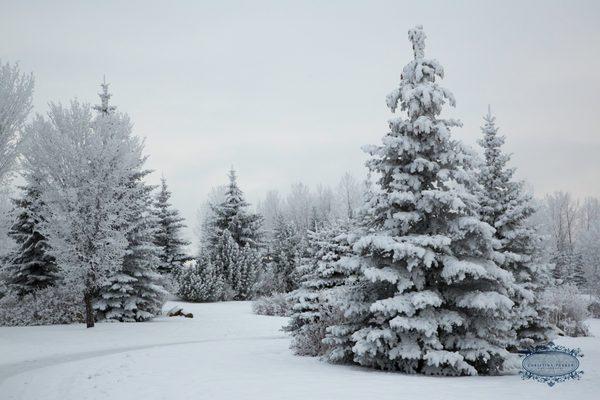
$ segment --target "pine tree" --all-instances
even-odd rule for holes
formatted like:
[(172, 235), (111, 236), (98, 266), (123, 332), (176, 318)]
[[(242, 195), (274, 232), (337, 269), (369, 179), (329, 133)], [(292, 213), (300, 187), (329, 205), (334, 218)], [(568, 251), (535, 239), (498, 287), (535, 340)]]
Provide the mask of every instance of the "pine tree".
[(293, 335), (292, 347), (297, 354), (314, 356), (324, 354), (326, 347), (323, 341), (326, 329), (342, 311), (335, 302), (336, 294), (334, 290), (347, 284), (347, 271), (339, 265), (339, 260), (352, 252), (348, 240), (349, 226), (332, 223), (317, 231), (308, 233), (308, 241), (307, 256), (303, 258), (298, 269), (300, 276), (300, 287), (291, 294), (293, 305), (289, 324), (284, 328)]
[(407, 113), (407, 119), (397, 118), (390, 121), (390, 132), (384, 137), (382, 145), (365, 148), (371, 157), (367, 164), (371, 172), (377, 176), (380, 190), (372, 195), (361, 236), (351, 242), (356, 256), (339, 264), (347, 268), (359, 268), (359, 276), (345, 308), (347, 322), (329, 328), (328, 341), (333, 345), (327, 356), (333, 361), (346, 359), (350, 348), (352, 360), (361, 365), (390, 370), (437, 375), (468, 375), (497, 373), (510, 355), (506, 348), (513, 338), (514, 332), (509, 316), (513, 303), (508, 296), (513, 277), (493, 262), (493, 228), (478, 219), (478, 200), (474, 193), (477, 185), (472, 158), (450, 135), (451, 128), (460, 125), (459, 121), (439, 118), (443, 106), (447, 103), (454, 107), (455, 101), (450, 91), (439, 86), (436, 79), (444, 76), (443, 68), (436, 60), (424, 58), (425, 35), (420, 26), (409, 31), (415, 58), (403, 68), (399, 88), (387, 96), (387, 105), (394, 112), (398, 106)]
[(160, 262), (159, 258), (160, 250), (154, 243), (157, 221), (151, 212), (153, 200), (151, 192), (153, 188), (139, 180), (133, 183), (132, 190), (136, 190), (138, 194), (130, 205), (131, 209), (127, 228), (128, 232), (127, 237), (128, 245), (121, 269), (114, 276), (109, 279), (109, 283), (100, 289), (99, 296), (95, 304), (98, 318), (103, 319), (129, 322), (138, 321), (145, 321), (159, 315), (166, 298), (167, 293), (163, 287), (163, 279), (156, 269)]
[(499, 265), (513, 275), (516, 281), (510, 298), (515, 304), (513, 311), (513, 320), (516, 325), (519, 346), (530, 346), (548, 342), (553, 333), (539, 298), (542, 290), (550, 278), (546, 267), (540, 260), (541, 237), (537, 233), (535, 227), (528, 223), (529, 218), (535, 213), (531, 195), (524, 191), (522, 182), (513, 181), (514, 169), (507, 166), (510, 156), (501, 151), (506, 139), (499, 134), (494, 119), (488, 107), (488, 113), (484, 118), (483, 137), (478, 143), (483, 147), (485, 159), (479, 175), (479, 181), (483, 189), (480, 193), (481, 219), (496, 229), (495, 236), (499, 243), (496, 250), (502, 255)]
[(225, 193), (225, 197), (223, 201), (216, 205), (211, 205), (213, 215), (210, 224), (210, 234), (207, 239), (210, 245), (216, 245), (225, 230), (229, 232), (239, 247), (244, 247), (246, 244), (253, 248), (259, 247), (261, 235), (260, 233), (261, 219), (259, 215), (251, 213), (248, 209), (249, 205), (246, 201), (243, 193), (237, 184), (236, 172), (231, 168), (229, 175), (229, 184)]
[(224, 298), (227, 300), (246, 300), (251, 298), (253, 294), (253, 288), (257, 278), (261, 263), (261, 257), (259, 251), (251, 247), (247, 244), (242, 248), (236, 243), (228, 229), (224, 230), (216, 247), (210, 255), (209, 261), (219, 272), (224, 284)]
[(51, 286), (56, 282), (58, 275), (58, 269), (55, 259), (49, 253), (49, 244), (40, 230), (39, 212), (40, 206), (40, 188), (35, 178), (27, 175), (27, 185), (23, 187), (24, 193), (23, 198), (14, 200), (18, 213), (15, 222), (8, 233), (15, 241), (18, 246), (9, 265), (9, 286), (20, 295), (28, 294), (36, 290)]
[(298, 260), (302, 252), (302, 239), (300, 234), (291, 223), (287, 222), (285, 218), (282, 214), (278, 214), (276, 218), (272, 242), (270, 247), (269, 256), (269, 267), (272, 271), (276, 292), (282, 293), (286, 293), (290, 292), (298, 287), (298, 277), (296, 269)]
[(181, 231), (185, 226), (183, 222), (184, 218), (180, 217), (178, 210), (174, 209), (170, 203), (171, 192), (168, 189), (165, 177), (161, 178), (161, 186), (155, 204), (155, 214), (158, 221), (158, 228), (156, 233), (154, 242), (161, 250), (158, 271), (163, 275), (172, 273), (180, 268), (184, 262), (190, 259), (186, 254), (184, 247), (190, 243), (182, 239)]
[(201, 257), (197, 260), (193, 260), (187, 261), (181, 270), (177, 273), (178, 291), (178, 295), (186, 301), (199, 302), (212, 302), (222, 300), (224, 296), (224, 282), (219, 270), (211, 261), (208, 257)]
[[(161, 249), (154, 244), (158, 223), (152, 212), (153, 202), (152, 192), (153, 188), (145, 183), (144, 179), (151, 171), (143, 169), (146, 158), (141, 156), (136, 164), (132, 169), (129, 181), (126, 186), (132, 200), (128, 203), (128, 211), (123, 222), (122, 230), (126, 232), (127, 247), (121, 267), (113, 276), (109, 277), (108, 282), (99, 289), (94, 307), (97, 312), (97, 317), (102, 319), (131, 322), (149, 320), (159, 314), (167, 294), (162, 285), (162, 277), (155, 271), (160, 261), (158, 257)], [(99, 112), (99, 118), (109, 118), (111, 114), (115, 112), (115, 107), (107, 104), (111, 96), (108, 92), (108, 84), (104, 81), (102, 85), (103, 91), (100, 95), (102, 103), (94, 108)]]

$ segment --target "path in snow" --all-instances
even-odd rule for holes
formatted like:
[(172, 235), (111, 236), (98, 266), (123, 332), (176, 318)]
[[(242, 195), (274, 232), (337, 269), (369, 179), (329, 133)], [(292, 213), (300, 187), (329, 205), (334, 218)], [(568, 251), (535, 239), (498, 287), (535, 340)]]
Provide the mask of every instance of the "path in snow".
[[(585, 374), (581, 381), (562, 383), (552, 388), (536, 382), (521, 380), (519, 376), (440, 378), (389, 373), (349, 366), (327, 364), (314, 358), (293, 356), (289, 350), (289, 339), (280, 332), (285, 318), (257, 316), (251, 313), (249, 303), (195, 304), (179, 303), (187, 311), (194, 312), (195, 319), (175, 318), (161, 318), (149, 323), (115, 324), (98, 324), (96, 328), (88, 329), (81, 325), (13, 328), (0, 328), (0, 400), (88, 400), (124, 399), (164, 400), (272, 399), (283, 400), (356, 399), (474, 399), (574, 399), (578, 400), (595, 399), (600, 391), (600, 340), (596, 338), (561, 338), (559, 342), (570, 347), (581, 347), (586, 355), (581, 361)], [(592, 330), (600, 335), (600, 321), (593, 320)]]

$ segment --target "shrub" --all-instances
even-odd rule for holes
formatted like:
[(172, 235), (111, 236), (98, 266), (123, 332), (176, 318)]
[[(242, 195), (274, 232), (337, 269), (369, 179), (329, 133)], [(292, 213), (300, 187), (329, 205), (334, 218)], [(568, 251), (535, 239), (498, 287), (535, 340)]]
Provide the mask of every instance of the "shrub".
[(582, 322), (589, 316), (588, 311), (589, 299), (582, 295), (576, 285), (572, 284), (566, 284), (547, 289), (542, 295), (541, 300), (549, 309), (549, 320), (566, 335), (575, 337), (580, 336), (589, 336), (589, 328)]
[(39, 325), (64, 324), (83, 322), (84, 320), (82, 300), (80, 292), (69, 285), (62, 285), (58, 287), (48, 287), (20, 297), (16, 293), (10, 292), (0, 300), (0, 326), (16, 326)]
[(292, 304), (287, 294), (277, 293), (270, 296), (264, 296), (257, 299), (252, 302), (252, 309), (255, 314), (271, 316), (290, 316)]

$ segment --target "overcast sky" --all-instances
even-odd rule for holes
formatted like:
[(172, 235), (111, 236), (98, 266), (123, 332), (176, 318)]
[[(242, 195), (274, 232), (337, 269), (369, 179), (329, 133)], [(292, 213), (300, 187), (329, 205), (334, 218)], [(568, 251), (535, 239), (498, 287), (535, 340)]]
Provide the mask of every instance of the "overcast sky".
[(426, 55), (438, 59), (447, 70), (443, 85), (454, 92), (458, 105), (447, 114), (462, 120), (465, 126), (455, 131), (456, 136), (474, 146), (480, 133), (481, 118), (490, 102), (520, 177), (530, 182), (538, 196), (557, 190), (568, 190), (579, 196), (600, 195), (600, 1), (257, 1), (0, 1), (0, 60), (20, 63), (23, 71), (33, 71), (36, 77), (35, 112), (46, 113), (48, 101), (67, 102), (74, 97), (96, 104), (99, 83), (105, 73), (111, 85), (114, 105), (132, 116), (137, 134), (147, 137), (146, 146), (154, 183), (164, 173), (174, 194), (173, 201), (193, 226), (195, 214), (210, 188), (225, 182), (228, 168), (233, 164), (238, 171), (241, 187), (254, 203), (271, 187), (285, 192), (292, 182), (335, 184), (345, 170), (363, 176), (365, 157), (359, 148), (364, 144), (377, 143), (386, 132), (390, 113), (385, 104), (385, 95), (398, 85), (401, 69), (413, 57), (406, 31), (415, 25), (422, 24), (428, 37)]

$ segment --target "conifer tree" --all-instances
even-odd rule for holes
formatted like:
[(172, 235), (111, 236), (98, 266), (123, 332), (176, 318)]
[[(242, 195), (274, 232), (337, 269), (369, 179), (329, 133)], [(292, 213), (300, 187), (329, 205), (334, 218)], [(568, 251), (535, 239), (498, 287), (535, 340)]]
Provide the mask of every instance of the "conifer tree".
[(224, 282), (220, 272), (208, 257), (201, 257), (197, 260), (190, 260), (186, 262), (181, 270), (177, 273), (178, 291), (178, 295), (186, 301), (199, 302), (212, 302), (222, 300), (224, 296)]
[(297, 263), (302, 251), (301, 245), (302, 239), (299, 233), (291, 223), (287, 222), (285, 218), (282, 214), (278, 214), (276, 218), (272, 242), (270, 247), (269, 256), (270, 261), (269, 267), (272, 271), (276, 291), (280, 293), (286, 293), (290, 292), (298, 287), (298, 275), (296, 269)]
[(460, 125), (459, 121), (439, 118), (444, 104), (456, 105), (453, 95), (435, 81), (444, 76), (444, 69), (436, 60), (425, 58), (425, 35), (421, 26), (408, 31), (415, 58), (404, 67), (398, 88), (387, 97), (387, 104), (393, 113), (399, 107), (408, 117), (392, 119), (382, 145), (365, 148), (371, 157), (367, 165), (378, 181), (379, 190), (372, 194), (361, 235), (351, 242), (356, 255), (340, 261), (340, 265), (348, 270), (359, 269), (358, 279), (345, 307), (346, 321), (328, 328), (329, 360), (343, 361), (349, 358), (361, 365), (390, 370), (437, 375), (469, 375), (498, 373), (507, 359), (512, 358), (506, 347), (513, 340), (514, 330), (509, 319), (513, 303), (508, 296), (513, 277), (493, 262), (493, 228), (479, 219), (473, 158), (450, 135), (451, 128)]
[(158, 271), (163, 275), (171, 273), (178, 270), (184, 262), (190, 259), (186, 254), (184, 247), (190, 243), (182, 238), (181, 231), (185, 226), (183, 222), (184, 218), (179, 215), (179, 211), (174, 208), (170, 202), (171, 193), (168, 189), (165, 177), (161, 178), (161, 186), (155, 204), (155, 214), (158, 221), (158, 228), (156, 232), (154, 243), (161, 249)]
[(339, 265), (339, 260), (352, 252), (348, 240), (349, 226), (333, 223), (327, 225), (315, 232), (308, 232), (308, 241), (307, 256), (302, 258), (298, 270), (300, 287), (291, 294), (292, 302), (292, 312), (289, 324), (284, 328), (293, 335), (292, 347), (297, 354), (314, 356), (324, 354), (326, 347), (322, 341), (325, 337), (325, 330), (332, 321), (341, 311), (335, 302), (336, 294), (334, 290), (348, 283), (347, 270)]
[(484, 118), (483, 137), (478, 143), (484, 148), (485, 161), (479, 175), (479, 181), (483, 189), (480, 193), (481, 219), (496, 229), (495, 236), (499, 243), (496, 250), (502, 255), (499, 264), (502, 268), (512, 273), (516, 281), (510, 298), (515, 304), (513, 315), (518, 335), (518, 346), (530, 346), (548, 342), (552, 332), (546, 313), (539, 299), (542, 290), (550, 278), (545, 265), (541, 263), (539, 257), (541, 238), (537, 233), (535, 227), (528, 223), (528, 219), (534, 214), (535, 210), (532, 201), (532, 196), (524, 191), (522, 182), (514, 181), (513, 177), (515, 169), (507, 166), (510, 156), (501, 151), (506, 139), (500, 135), (490, 108)]
[(248, 210), (249, 205), (246, 201), (243, 193), (238, 185), (235, 171), (232, 168), (229, 173), (229, 182), (222, 202), (211, 206), (213, 213), (210, 223), (210, 233), (207, 239), (210, 245), (216, 245), (225, 230), (229, 231), (232, 237), (239, 247), (244, 247), (246, 244), (253, 248), (259, 247), (261, 235), (260, 233), (261, 219), (259, 215), (252, 213)]
[[(160, 262), (159, 258), (160, 248), (154, 244), (158, 222), (152, 213), (153, 201), (152, 193), (153, 187), (146, 184), (143, 179), (152, 171), (144, 169), (145, 157), (138, 157), (137, 164), (132, 167), (129, 181), (126, 185), (131, 200), (128, 205), (128, 211), (125, 215), (122, 228), (126, 233), (127, 246), (121, 267), (113, 276), (109, 277), (108, 282), (99, 289), (94, 307), (97, 312), (97, 317), (103, 319), (132, 322), (149, 320), (159, 314), (167, 294), (162, 285), (162, 280), (156, 269)], [(103, 91), (100, 95), (101, 103), (93, 108), (99, 112), (98, 118), (109, 118), (115, 111), (115, 107), (109, 105), (110, 93), (108, 93), (108, 85), (105, 81), (101, 84)]]
[(21, 199), (14, 200), (15, 206), (18, 213), (15, 222), (8, 233), (15, 241), (18, 246), (9, 264), (9, 286), (21, 296), (52, 285), (56, 282), (58, 275), (58, 269), (54, 257), (49, 254), (49, 246), (48, 242), (40, 230), (41, 226), (39, 219), (40, 199), (40, 188), (35, 178), (31, 176), (26, 176), (27, 184), (23, 187), (24, 195)]

